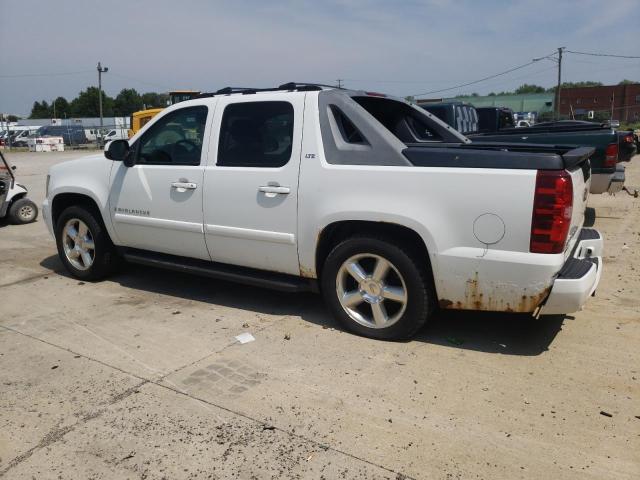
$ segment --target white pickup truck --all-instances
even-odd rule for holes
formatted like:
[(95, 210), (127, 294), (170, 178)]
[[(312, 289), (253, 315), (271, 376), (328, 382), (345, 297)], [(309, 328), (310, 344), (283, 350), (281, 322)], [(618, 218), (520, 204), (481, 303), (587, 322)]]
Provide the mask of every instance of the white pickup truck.
[(226, 89), (166, 108), (130, 140), (113, 140), (102, 154), (59, 164), (50, 169), (43, 213), (65, 267), (78, 279), (97, 280), (111, 273), (121, 260), (289, 291), (320, 290), (333, 315), (350, 331), (373, 338), (396, 339), (409, 337), (424, 324), (436, 308), (560, 314), (578, 311), (595, 291), (602, 273), (602, 239), (597, 230), (582, 228), (589, 187), (591, 148), (565, 149), (550, 146), (475, 144), (424, 110), (402, 100), (375, 93), (330, 88), (307, 84), (287, 84), (275, 89)]

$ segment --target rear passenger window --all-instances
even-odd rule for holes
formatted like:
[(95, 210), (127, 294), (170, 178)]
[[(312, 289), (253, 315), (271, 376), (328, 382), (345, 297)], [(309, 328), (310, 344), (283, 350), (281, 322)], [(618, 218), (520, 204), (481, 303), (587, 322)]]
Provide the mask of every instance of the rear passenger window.
[(230, 104), (226, 107), (223, 115), (219, 140), (217, 166), (264, 167), (280, 167), (288, 163), (292, 152), (292, 144), (294, 113), (292, 104), (281, 101), (265, 101)]

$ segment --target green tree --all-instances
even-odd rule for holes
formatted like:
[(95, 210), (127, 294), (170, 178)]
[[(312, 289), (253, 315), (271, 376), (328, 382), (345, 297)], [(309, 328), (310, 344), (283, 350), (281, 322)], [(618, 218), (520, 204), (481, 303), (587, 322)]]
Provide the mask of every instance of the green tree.
[(15, 115), (12, 115), (10, 114), (6, 116), (6, 120), (9, 122), (16, 122), (21, 119), (21, 118)]
[(114, 100), (113, 107), (115, 116), (130, 116), (133, 112), (138, 111), (143, 109), (143, 103), (142, 98), (138, 92), (134, 89), (122, 89)]
[(169, 96), (166, 94), (161, 94), (154, 92), (147, 92), (142, 95), (142, 99), (143, 107), (147, 109), (152, 108), (163, 108), (167, 106), (167, 101), (169, 100)]
[[(579, 82), (564, 82), (561, 84), (561, 88), (575, 88), (586, 87), (603, 86), (602, 82), (592, 81), (581, 81)], [(550, 93), (555, 92), (556, 86), (546, 89)]]
[(48, 103), (44, 100), (41, 102), (35, 101), (32, 108), (29, 118), (36, 119), (51, 118), (51, 109)]
[[(68, 101), (64, 97), (60, 96), (53, 101), (51, 108), (51, 117), (64, 118), (67, 116), (70, 116), (70, 106)], [(55, 109), (55, 115), (53, 114)]]
[(514, 93), (519, 94), (544, 93), (546, 91), (545, 88), (537, 85), (531, 84), (527, 84), (525, 83), (516, 89)]
[(624, 79), (617, 84), (619, 85), (624, 85), (640, 83), (640, 82), (635, 81), (626, 79)]
[[(72, 100), (70, 104), (70, 108), (72, 116), (79, 117), (99, 117), (99, 91), (97, 87), (88, 87), (86, 90), (79, 93), (78, 97)], [(102, 95), (103, 115), (105, 117), (113, 116), (113, 99), (107, 96), (103, 91)]]

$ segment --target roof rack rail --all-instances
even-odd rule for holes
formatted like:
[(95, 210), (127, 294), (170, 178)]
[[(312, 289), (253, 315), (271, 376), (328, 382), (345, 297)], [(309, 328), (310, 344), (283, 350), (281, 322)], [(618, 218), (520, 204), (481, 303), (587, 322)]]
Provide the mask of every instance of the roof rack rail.
[(326, 84), (311, 82), (289, 82), (279, 86), (279, 89), (299, 89), (320, 90), (324, 88), (345, 89), (344, 88)]
[(250, 92), (254, 92), (260, 90), (259, 88), (247, 87), (232, 87), (228, 86), (223, 88), (216, 91), (215, 94), (220, 94), (220, 95), (224, 94), (241, 93)]
[(339, 88), (334, 86), (316, 83), (287, 82), (274, 88), (235, 87), (225, 87), (213, 92), (202, 93), (196, 98), (202, 98), (211, 97), (219, 95), (242, 94), (242, 95), (253, 94), (260, 92), (272, 92), (285, 90), (292, 91), (316, 91), (321, 90), (324, 88)]

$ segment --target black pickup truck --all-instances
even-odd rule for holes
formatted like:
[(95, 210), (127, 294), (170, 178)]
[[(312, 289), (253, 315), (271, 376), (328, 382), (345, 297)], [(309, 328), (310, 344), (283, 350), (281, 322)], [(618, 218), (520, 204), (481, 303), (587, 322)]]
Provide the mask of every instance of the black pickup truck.
[[(609, 126), (590, 122), (562, 121), (540, 123), (530, 127), (515, 128), (511, 110), (499, 107), (486, 107), (476, 108), (466, 104), (463, 109), (457, 108), (441, 108), (450, 105), (459, 105), (460, 102), (417, 103), (422, 108), (437, 116), (455, 129), (462, 123), (455, 116), (458, 112), (468, 117), (477, 117), (477, 126), (475, 130), (462, 132), (474, 143), (542, 144), (558, 146), (587, 146), (596, 148), (591, 160), (592, 177), (590, 190), (592, 194), (615, 193), (621, 190), (624, 184), (624, 165), (618, 165), (619, 157), (619, 134)], [(470, 124), (462, 122), (466, 127)]]

